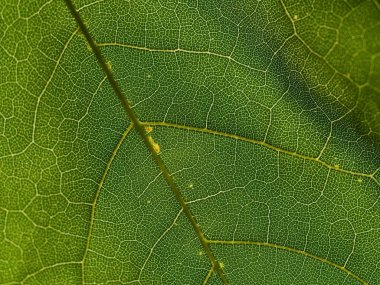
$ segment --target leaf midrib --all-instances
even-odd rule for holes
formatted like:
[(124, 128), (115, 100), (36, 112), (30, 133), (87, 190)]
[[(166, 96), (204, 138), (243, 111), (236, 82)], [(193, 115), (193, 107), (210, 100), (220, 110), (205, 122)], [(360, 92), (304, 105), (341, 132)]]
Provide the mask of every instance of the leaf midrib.
[[(175, 127), (185, 129), (190, 129), (194, 128), (194, 131), (204, 132), (207, 133), (211, 133), (223, 136), (239, 139), (246, 141), (250, 140), (250, 139), (229, 134), (210, 130), (202, 129), (197, 129), (193, 127), (183, 126), (178, 125)], [(351, 173), (351, 171), (347, 171), (346, 173), (350, 173), (350, 174), (369, 177), (375, 180), (375, 181), (380, 187), (380, 183), (372, 176), (380, 169), (377, 169), (373, 174), (357, 173)], [(310, 159), (307, 157), (302, 157), (303, 156), (296, 153), (289, 152), (288, 154), (291, 155), (300, 157), (305, 158), (303, 159), (316, 160), (312, 158)], [(142, 124), (159, 125), (164, 122), (146, 122)], [(37, 273), (46, 269), (49, 268), (61, 265), (62, 264), (56, 264), (46, 267), (45, 267), (39, 271), (35, 272)], [(325, 167), (329, 167), (333, 168), (333, 166), (329, 165), (326, 163)], [(345, 170), (341, 169), (336, 170), (335, 168), (334, 170), (338, 171), (345, 172)], [(70, 262), (63, 262), (62, 265), (69, 264), (70, 264)], [(262, 144), (258, 141), (256, 143), (253, 139), (252, 143)], [(272, 147), (269, 145), (266, 147), (272, 148), (272, 149), (277, 147)], [(379, 8), (379, 4), (375, 1), (374, 2)], [(279, 151), (284, 152), (280, 149), (278, 147), (277, 151)], [(54, 70), (52, 74), (52, 76), (54, 76), (55, 70)], [(103, 1), (96, 1), (96, 3), (101, 2)], [(78, 262), (73, 262), (71, 263), (76, 264)], [(59, 60), (58, 59), (57, 65), (59, 64)], [(316, 161), (318, 162), (324, 164), (320, 161)], [(79, 9), (79, 10), (83, 8), (87, 7), (83, 7)], [(284, 153), (286, 153), (285, 149)], [(24, 278), (24, 280), (22, 282), (26, 280)], [(11, 284), (15, 284), (17, 283), (13, 283)], [(366, 284), (368, 283), (364, 283), (362, 284)], [(50, 82), (46, 83), (49, 84)], [(211, 242), (213, 241), (208, 241)]]
[(123, 94), (108, 65), (94, 39), (93, 39), (71, 0), (65, 0), (66, 6), (79, 26), (88, 43), (96, 57), (98, 62), (106, 76), (115, 94), (119, 99), (120, 102), (146, 146), (152, 155), (155, 162), (162, 173), (166, 182), (171, 189), (176, 199), (194, 230), (212, 265), (216, 269), (223, 284), (227, 285), (228, 282), (220, 265), (216, 260), (212, 251), (204, 236), (203, 232), (195, 219), (177, 186), (174, 180), (163, 161), (156, 150), (152, 138), (147, 133), (144, 126), (141, 124), (139, 119), (130, 106), (126, 98)]

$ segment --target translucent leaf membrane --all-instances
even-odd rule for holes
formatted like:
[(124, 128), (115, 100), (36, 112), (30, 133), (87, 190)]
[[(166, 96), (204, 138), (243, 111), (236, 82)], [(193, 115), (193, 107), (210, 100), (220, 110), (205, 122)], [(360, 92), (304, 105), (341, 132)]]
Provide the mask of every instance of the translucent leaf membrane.
[(378, 284), (380, 262), (379, 201), (380, 179), (380, 69), (379, 4), (375, 1), (132, 1), (74, 1), (76, 6), (128, 101), (148, 132), (155, 147), (173, 177), (201, 232), (197, 234), (164, 178), (120, 104), (88, 44), (62, 1), (39, 0), (15, 2), (3, 0), (0, 14), (0, 284), (220, 284), (277, 284)]

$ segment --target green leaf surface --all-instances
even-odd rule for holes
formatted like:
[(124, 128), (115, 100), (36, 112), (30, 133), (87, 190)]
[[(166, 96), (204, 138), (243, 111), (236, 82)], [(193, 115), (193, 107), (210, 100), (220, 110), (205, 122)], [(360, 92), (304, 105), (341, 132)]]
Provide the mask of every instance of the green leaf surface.
[(105, 74), (89, 41), (62, 0), (0, 0), (0, 284), (140, 284), (192, 284), (269, 284), (380, 284), (380, 4), (376, 1), (219, 0), (76, 0), (74, 5), (104, 57), (103, 64), (111, 72), (139, 123), (133, 123), (114, 91), (115, 86)]

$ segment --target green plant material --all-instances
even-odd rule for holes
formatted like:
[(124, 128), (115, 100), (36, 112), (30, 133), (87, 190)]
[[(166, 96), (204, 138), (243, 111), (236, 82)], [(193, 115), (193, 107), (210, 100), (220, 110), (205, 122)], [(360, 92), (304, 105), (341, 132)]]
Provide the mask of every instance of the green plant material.
[[(280, 0), (244, 1), (168, 0), (134, 1), (80, 0), (73, 2), (92, 38), (104, 57), (99, 65), (97, 53), (62, 0), (0, 1), (0, 284), (240, 284), (380, 284), (380, 66), (380, 6), (377, 1), (306, 1)], [(115, 86), (103, 71), (111, 72), (136, 118), (126, 113), (114, 91)]]

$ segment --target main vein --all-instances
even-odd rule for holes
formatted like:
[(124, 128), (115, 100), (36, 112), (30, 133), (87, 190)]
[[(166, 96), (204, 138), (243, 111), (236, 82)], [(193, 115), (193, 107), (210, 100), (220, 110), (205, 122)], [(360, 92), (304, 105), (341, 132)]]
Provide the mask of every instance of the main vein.
[(98, 62), (106, 76), (115, 93), (119, 99), (122, 106), (128, 115), (138, 133), (146, 146), (151, 153), (154, 160), (162, 173), (165, 180), (171, 189), (177, 201), (180, 205), (187, 218), (192, 226), (212, 265), (218, 273), (224, 285), (228, 284), (227, 279), (220, 265), (216, 260), (208, 242), (196, 220), (178, 188), (174, 180), (163, 161), (155, 149), (151, 137), (147, 135), (144, 127), (124, 96), (109, 67), (95, 41), (90, 34), (88, 28), (87, 28), (73, 4), (71, 0), (65, 0), (65, 2), (72, 15), (75, 19), (87, 41), (92, 50), (95, 55)]

